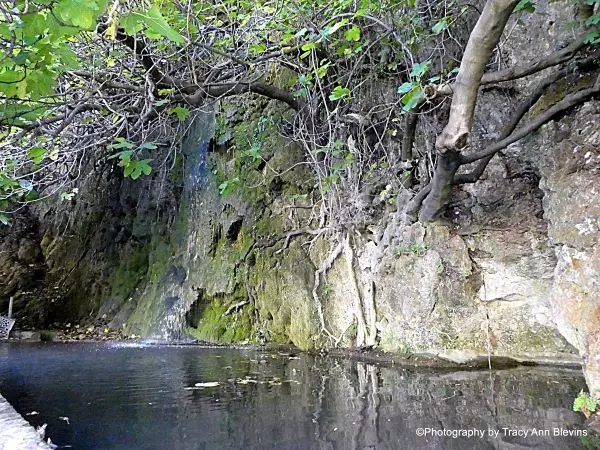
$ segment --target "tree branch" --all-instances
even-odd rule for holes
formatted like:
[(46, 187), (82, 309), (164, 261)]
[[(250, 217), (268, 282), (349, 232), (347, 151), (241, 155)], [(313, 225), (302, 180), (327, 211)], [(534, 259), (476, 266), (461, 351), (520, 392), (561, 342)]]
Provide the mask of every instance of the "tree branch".
[(201, 105), (207, 97), (217, 98), (251, 92), (276, 100), (282, 101), (295, 110), (299, 110), (301, 106), (298, 100), (289, 92), (261, 82), (248, 82), (240, 81), (238, 82), (222, 83), (218, 85), (208, 86), (199, 89), (195, 94), (185, 97), (185, 101), (189, 104), (195, 106)]
[(460, 151), (468, 145), (472, 126), (472, 121), (479, 88), (484, 71), (492, 53), (498, 42), (509, 18), (519, 0), (487, 0), (481, 15), (471, 33), (462, 59), (460, 69), (455, 83), (454, 94), (450, 109), (450, 116), (446, 126), (436, 141), (436, 148), (441, 154), (451, 150)]
[(593, 87), (581, 90), (566, 96), (560, 101), (537, 116), (527, 124), (506, 138), (492, 145), (485, 149), (470, 155), (461, 156), (460, 161), (461, 164), (468, 164), (494, 154), (526, 136), (536, 130), (549, 121), (556, 115), (586, 101), (600, 93), (600, 75)]
[[(535, 90), (523, 101), (519, 105), (512, 115), (508, 124), (503, 129), (499, 136), (499, 140), (503, 140), (512, 134), (519, 123), (525, 115), (531, 108), (541, 97), (549, 87), (567, 72), (563, 69), (554, 73), (553, 75), (539, 83)], [(476, 168), (469, 173), (455, 176), (453, 184), (457, 184), (474, 183), (482, 176), (488, 164), (495, 154), (493, 153), (480, 160)]]
[(533, 74), (550, 67), (558, 65), (572, 59), (577, 53), (577, 52), (587, 45), (584, 42), (586, 36), (581, 36), (563, 49), (539, 59), (532, 64), (520, 65), (514, 66), (500, 71), (487, 73), (483, 75), (481, 82), (482, 85), (513, 80)]
[(406, 116), (405, 121), (404, 133), (402, 141), (401, 156), (401, 161), (408, 161), (412, 159), (412, 152), (418, 120), (418, 108), (416, 107), (410, 110)]
[(482, 77), (486, 66), (494, 49), (498, 43), (508, 20), (519, 0), (487, 0), (483, 10), (469, 37), (455, 84), (454, 95), (452, 100), (448, 122), (436, 141), (436, 149), (439, 153), (433, 178), (431, 182), (431, 190), (423, 202), (419, 216), (420, 222), (427, 222), (433, 220), (445, 205), (456, 172), (460, 164), (460, 151), (469, 144), (475, 106)]

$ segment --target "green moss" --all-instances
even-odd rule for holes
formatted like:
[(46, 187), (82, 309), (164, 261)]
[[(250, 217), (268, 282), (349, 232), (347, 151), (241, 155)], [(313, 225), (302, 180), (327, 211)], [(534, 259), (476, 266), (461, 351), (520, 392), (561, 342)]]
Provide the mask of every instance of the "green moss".
[(448, 350), (457, 350), (464, 351), (466, 350), (481, 353), (487, 353), (487, 338), (481, 333), (475, 333), (456, 335), (453, 337), (445, 333), (441, 334), (440, 343), (441, 348)]
[(562, 344), (566, 344), (564, 340), (557, 334), (556, 330), (550, 327), (543, 326), (539, 326), (534, 329), (526, 327), (517, 330), (507, 337), (506, 344), (512, 351), (521, 352), (538, 352), (542, 353), (549, 350), (553, 351)]
[(540, 98), (536, 104), (531, 109), (529, 115), (530, 117), (534, 117), (540, 113), (564, 98), (568, 94), (590, 86), (593, 82), (595, 78), (594, 74), (587, 74), (578, 79), (574, 84), (573, 80), (567, 77), (563, 78), (556, 83), (555, 82), (554, 88)]
[(311, 292), (313, 284), (314, 269), (298, 241), (292, 241), (288, 249), (282, 254), (275, 255), (273, 248), (256, 254), (256, 263), (252, 270), (251, 283), (255, 287), (259, 317), (259, 323), (266, 325), (269, 341), (280, 344), (286, 344), (291, 343), (303, 350), (314, 349), (317, 343), (315, 340), (319, 334), (319, 327)]
[(187, 331), (193, 337), (203, 341), (215, 343), (236, 343), (255, 340), (255, 336), (253, 324), (252, 309), (251, 305), (245, 305), (236, 312), (225, 315), (229, 306), (239, 302), (241, 298), (240, 293), (237, 292), (229, 296), (202, 298), (204, 306), (202, 314), (196, 326), (188, 327)]
[(134, 290), (144, 278), (147, 272), (148, 268), (149, 245), (139, 245), (127, 252), (123, 252), (119, 261), (116, 262), (117, 268), (111, 274), (108, 282), (111, 287), (110, 297), (125, 300), (131, 296)]

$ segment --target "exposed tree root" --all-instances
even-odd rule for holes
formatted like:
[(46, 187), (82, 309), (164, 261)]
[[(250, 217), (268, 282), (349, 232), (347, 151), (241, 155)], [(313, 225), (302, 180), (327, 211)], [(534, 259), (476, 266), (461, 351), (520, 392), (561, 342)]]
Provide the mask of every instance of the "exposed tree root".
[(315, 271), (314, 278), (314, 283), (312, 293), (313, 299), (314, 299), (319, 319), (322, 332), (324, 332), (326, 336), (333, 340), (335, 348), (337, 346), (343, 337), (343, 333), (340, 337), (335, 337), (326, 327), (322, 303), (318, 295), (318, 291), (320, 284), (321, 275), (324, 275), (332, 266), (337, 258), (342, 254), (343, 248), (342, 242), (339, 242), (336, 247), (332, 250), (322, 264), (320, 268)]
[(236, 312), (241, 308), (246, 305), (251, 303), (249, 299), (247, 299), (234, 304), (229, 307), (228, 308), (223, 314), (223, 316), (226, 316), (232, 313), (232, 312)]
[(346, 261), (347, 275), (351, 282), (351, 286), (354, 296), (357, 299), (356, 318), (358, 322), (358, 327), (356, 339), (356, 347), (362, 347), (365, 345), (374, 345), (372, 344), (368, 344), (368, 337), (369, 333), (367, 328), (363, 306), (362, 297), (354, 269), (354, 252), (350, 243), (350, 233), (347, 233), (344, 243), (343, 249)]

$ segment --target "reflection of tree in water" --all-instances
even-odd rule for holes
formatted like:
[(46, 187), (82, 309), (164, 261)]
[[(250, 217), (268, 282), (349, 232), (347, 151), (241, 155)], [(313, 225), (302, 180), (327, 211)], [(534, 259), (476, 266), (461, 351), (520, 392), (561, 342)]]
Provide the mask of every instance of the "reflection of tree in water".
[[(54, 442), (82, 447), (78, 437), (95, 448), (113, 448), (135, 443), (140, 448), (158, 448), (159, 442), (169, 442), (168, 448), (314, 448), (318, 449), (347, 448), (407, 449), (434, 448), (568, 448), (579, 444), (579, 440), (555, 437), (518, 439), (455, 439), (439, 437), (419, 438), (414, 432), (419, 426), (440, 429), (564, 428), (578, 426), (582, 419), (571, 411), (572, 399), (585, 384), (579, 372), (559, 369), (525, 368), (497, 371), (429, 373), (314, 355), (296, 355), (275, 351), (239, 351), (231, 349), (167, 348), (124, 349), (87, 352), (88, 347), (61, 346), (45, 352), (28, 349), (22, 357), (11, 359), (7, 366), (7, 356), (0, 351), (0, 374), (3, 392), (19, 412), (40, 411), (35, 418), (49, 423), (49, 435)], [(219, 382), (217, 386), (187, 390), (196, 383)], [(59, 415), (71, 417), (70, 425), (58, 420)]]
[(313, 416), (318, 419), (315, 425), (315, 436), (320, 448), (330, 448), (332, 444), (346, 448), (503, 448), (508, 445), (517, 448), (526, 448), (535, 445), (545, 448), (568, 448), (575, 440), (555, 437), (530, 437), (520, 440), (500, 435), (497, 440), (487, 436), (483, 439), (473, 438), (417, 437), (415, 432), (418, 427), (429, 427), (440, 430), (477, 429), (481, 430), (528, 429), (578, 428), (582, 422), (570, 409), (571, 399), (581, 386), (582, 381), (573, 377), (576, 372), (570, 371), (519, 368), (514, 370), (440, 373), (430, 373), (391, 368), (360, 362), (342, 361), (329, 369), (329, 377), (321, 376), (322, 384), (315, 382), (316, 407)]

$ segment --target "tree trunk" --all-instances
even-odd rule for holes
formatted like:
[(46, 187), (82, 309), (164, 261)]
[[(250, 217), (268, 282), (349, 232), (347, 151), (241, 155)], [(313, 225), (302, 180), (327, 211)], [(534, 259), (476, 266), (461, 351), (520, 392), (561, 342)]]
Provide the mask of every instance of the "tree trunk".
[(434, 176), (431, 182), (431, 189), (429, 194), (423, 202), (419, 216), (419, 222), (427, 222), (433, 220), (443, 208), (446, 204), (455, 174), (459, 166), (459, 153), (453, 150), (450, 150), (446, 152), (438, 155)]
[(481, 80), (487, 64), (495, 47), (498, 43), (508, 20), (518, 0), (488, 0), (477, 23), (472, 31), (463, 56), (455, 85), (448, 123), (436, 141), (436, 149), (439, 154), (430, 195), (425, 199), (419, 219), (423, 221), (432, 221), (444, 205), (455, 173), (459, 166), (458, 160), (459, 152), (469, 145), (474, 111)]

